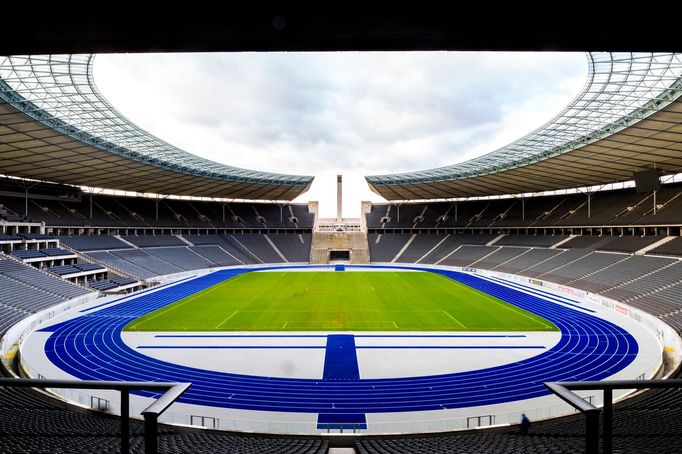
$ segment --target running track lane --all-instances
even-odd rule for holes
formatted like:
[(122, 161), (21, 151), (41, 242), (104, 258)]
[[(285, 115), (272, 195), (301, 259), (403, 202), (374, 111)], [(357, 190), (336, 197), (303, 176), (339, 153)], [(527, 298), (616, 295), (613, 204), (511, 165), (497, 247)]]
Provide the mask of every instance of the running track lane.
[[(130, 321), (224, 280), (253, 269), (222, 270), (133, 298), (41, 330), (51, 332), (45, 347), (46, 356), (59, 368), (78, 379), (191, 382), (192, 386), (178, 401), (190, 404), (250, 410), (339, 414), (422, 411), (495, 404), (532, 398), (550, 394), (542, 384), (548, 381), (601, 380), (623, 369), (633, 361), (638, 352), (638, 343), (628, 332), (614, 324), (579, 310), (557, 304), (472, 275), (446, 270), (412, 268), (440, 274), (480, 290), (547, 319), (560, 329), (561, 337), (557, 345), (534, 357), (522, 361), (495, 367), (456, 373), (415, 377), (337, 381), (256, 376), (210, 371), (174, 364), (149, 357), (127, 346), (121, 338), (121, 331)], [(140, 395), (153, 396), (157, 394), (139, 391)]]

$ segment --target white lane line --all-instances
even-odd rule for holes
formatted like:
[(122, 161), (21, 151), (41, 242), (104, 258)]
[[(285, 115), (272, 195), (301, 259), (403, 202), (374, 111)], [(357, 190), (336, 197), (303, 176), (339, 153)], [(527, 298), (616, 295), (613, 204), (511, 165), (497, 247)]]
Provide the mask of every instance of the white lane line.
[(239, 310), (235, 311), (229, 316), (225, 319), (218, 325), (215, 327), (218, 328), (226, 322), (236, 314), (240, 311), (237, 311)]
[(464, 328), (466, 328), (467, 327), (458, 320), (446, 311), (442, 311), (457, 323)]
[(553, 329), (553, 327), (549, 325), (522, 312), (520, 311), (522, 310), (511, 303), (501, 304), (499, 303), (501, 302), (485, 294), (481, 295), (485, 298), (501, 307), (516, 313), (542, 325), (548, 328)]

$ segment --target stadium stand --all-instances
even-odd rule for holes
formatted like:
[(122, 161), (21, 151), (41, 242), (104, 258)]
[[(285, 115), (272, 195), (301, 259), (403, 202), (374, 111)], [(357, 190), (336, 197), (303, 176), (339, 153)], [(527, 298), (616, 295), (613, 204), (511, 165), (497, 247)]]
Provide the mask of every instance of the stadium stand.
[(396, 260), (396, 262), (405, 263), (412, 263), (416, 262), (440, 243), (447, 238), (445, 234), (429, 234), (425, 235), (416, 235), (412, 240), (409, 245)]
[(544, 261), (538, 263), (524, 270), (522, 274), (531, 277), (537, 277), (542, 275), (581, 258), (589, 252), (581, 249), (562, 250), (560, 253)]
[(674, 238), (673, 240), (666, 243), (655, 248), (648, 252), (650, 254), (671, 255), (672, 256), (682, 257), (682, 238)]
[(42, 258), (46, 256), (45, 255), (42, 251), (36, 250), (13, 250), (12, 255), (20, 259)]
[(222, 204), (218, 202), (122, 197), (76, 193), (72, 198), (63, 200), (54, 200), (47, 198), (45, 186), (31, 188), (31, 195), (28, 200), (28, 215), (25, 214), (24, 188), (19, 194), (18, 189), (3, 195), (0, 207), (0, 216), (29, 221), (44, 221), (48, 227), (63, 230), (80, 226), (111, 228), (119, 228), (123, 227), (145, 229), (158, 227), (173, 228), (288, 229), (312, 229), (315, 217), (308, 211), (307, 205), (288, 204), (284, 206), (279, 206), (273, 203), (236, 203)]
[(300, 263), (309, 261), (312, 238), (312, 234), (269, 234), (268, 237), (275, 245), (280, 252), (286, 257), (289, 262), (298, 262)]
[[(90, 412), (74, 411), (51, 403), (27, 391), (9, 388), (0, 388), (0, 452), (15, 453), (120, 453), (120, 424), (117, 418)], [(226, 434), (205, 431), (192, 433), (161, 429), (158, 439), (159, 452), (170, 453), (212, 453), (275, 454), (325, 454), (329, 444), (323, 439), (270, 437)], [(132, 421), (130, 442), (131, 452), (139, 453), (144, 452), (143, 423)]]
[(615, 238), (599, 247), (600, 250), (607, 251), (624, 252), (633, 253), (652, 244), (662, 238), (655, 236), (640, 237), (634, 236), (624, 236)]
[(144, 248), (145, 252), (185, 270), (194, 270), (215, 267), (216, 264), (199, 255), (187, 246), (183, 247)]
[(495, 245), (502, 246), (517, 246), (540, 247), (549, 247), (561, 242), (570, 237), (567, 235), (508, 235), (496, 241)]
[(428, 252), (423, 258), (418, 261), (421, 263), (438, 263), (460, 246), (464, 244), (471, 245), (479, 245), (486, 244), (495, 238), (495, 236), (483, 234), (482, 235), (452, 234), (447, 237), (446, 240), (438, 244), (435, 249)]
[(496, 247), (465, 245), (461, 245), (450, 254), (446, 255), (439, 263), (444, 265), (453, 266), (468, 266), (492, 254), (501, 248)]
[(486, 269), (493, 269), (515, 258), (522, 256), (530, 250), (529, 248), (513, 247), (506, 248), (499, 248), (490, 254), (475, 262), (471, 262), (470, 266), (474, 266)]
[(557, 268), (546, 274), (543, 274), (538, 277), (552, 282), (561, 283), (567, 283), (600, 270), (604, 268), (612, 266), (626, 259), (627, 256), (615, 254), (609, 254), (594, 252), (586, 255), (576, 260)]
[(89, 257), (93, 260), (129, 275), (141, 279), (150, 279), (161, 275), (178, 273), (184, 271), (243, 264), (266, 263), (305, 262), (309, 261), (312, 235), (308, 233), (285, 233), (282, 231), (268, 234), (249, 233), (225, 235), (206, 234), (202, 235), (188, 234), (182, 236), (170, 235), (131, 235), (118, 238), (110, 235), (59, 237), (64, 243), (80, 251), (85, 258)]
[(368, 237), (369, 250), (372, 261), (377, 262), (391, 262), (398, 253), (405, 245), (412, 235), (410, 234), (369, 234)]
[(251, 254), (256, 256), (259, 261), (263, 263), (280, 263), (285, 262), (275, 250), (272, 245), (268, 240), (265, 235), (257, 234), (243, 234), (238, 236), (232, 235), (233, 239)]
[(137, 277), (139, 279), (148, 279), (157, 276), (155, 273), (117, 256), (110, 252), (104, 251), (99, 251), (95, 252), (90, 252), (88, 256), (93, 258), (98, 261), (114, 269), (119, 270), (128, 275)]
[(199, 246), (189, 247), (192, 251), (199, 255), (215, 265), (222, 266), (232, 266), (244, 263), (237, 259), (232, 255), (228, 254), (224, 249), (217, 245), (205, 245), (203, 246)]
[(110, 254), (149, 271), (155, 275), (159, 275), (172, 274), (184, 271), (184, 269), (167, 261), (150, 254), (144, 250), (140, 249), (132, 249), (128, 250), (117, 250), (110, 252)]
[(129, 248), (129, 245), (122, 242), (113, 236), (107, 235), (102, 235), (90, 236), (84, 235), (82, 236), (65, 236), (59, 237), (60, 241), (78, 250), (85, 252), (89, 251), (121, 249)]
[(595, 293), (601, 293), (610, 288), (621, 285), (643, 276), (651, 274), (663, 268), (673, 264), (676, 260), (654, 257), (644, 257), (630, 256), (624, 260), (620, 261), (617, 266), (603, 268), (583, 278), (573, 281), (570, 285)]
[(62, 276), (77, 273), (82, 271), (82, 270), (71, 265), (60, 265), (58, 266), (53, 266), (49, 268), (49, 272)]
[[(528, 453), (566, 454), (584, 452), (584, 422), (582, 417), (570, 417), (556, 421), (534, 422), (527, 436), (521, 435), (516, 428), (504, 431), (499, 429), (492, 432), (479, 431), (473, 433), (415, 437), (368, 439), (356, 442), (355, 446), (358, 454), (379, 454), (438, 453), (454, 452), (470, 454), (507, 453), (519, 454)], [(682, 409), (682, 392), (677, 389), (653, 391), (615, 407), (613, 425), (613, 452), (630, 454), (654, 452), (671, 454), (678, 452), (682, 438), (679, 434), (678, 414)]]
[(174, 246), (183, 246), (187, 245), (183, 241), (176, 237), (171, 235), (143, 235), (139, 236), (127, 236), (123, 237), (124, 240), (139, 247), (151, 247)]
[[(59, 301), (79, 296), (88, 293), (88, 290), (53, 277), (46, 273), (14, 261), (5, 256), (0, 256), (0, 275), (12, 280), (53, 296), (52, 303), (55, 304), (55, 298)], [(4, 297), (15, 297), (14, 293), (7, 293)], [(45, 304), (50, 304), (46, 299)]]
[[(509, 228), (537, 228), (552, 227), (559, 228), (600, 226), (679, 225), (679, 213), (682, 206), (682, 184), (664, 184), (657, 200), (657, 209), (654, 215), (652, 195), (639, 193), (633, 188), (594, 192), (590, 195), (589, 216), (586, 194), (554, 195), (526, 198), (523, 203), (518, 199), (481, 200), (429, 203), (416, 202), (400, 204), (400, 222), (396, 221), (398, 205), (386, 204), (372, 204), (371, 212), (366, 215), (368, 229), (388, 229)], [(424, 212), (423, 221), (412, 222)]]
[(498, 265), (494, 270), (514, 274), (521, 274), (522, 270), (525, 270), (537, 264), (539, 264), (552, 258), (561, 253), (561, 250), (541, 249), (530, 249), (525, 253), (509, 260), (503, 264)]

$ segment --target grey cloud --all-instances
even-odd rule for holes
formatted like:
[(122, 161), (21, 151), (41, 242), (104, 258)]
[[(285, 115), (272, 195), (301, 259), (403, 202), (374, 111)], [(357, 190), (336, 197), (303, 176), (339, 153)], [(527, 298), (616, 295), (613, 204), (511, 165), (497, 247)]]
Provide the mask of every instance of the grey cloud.
[[(133, 75), (153, 90), (162, 90), (157, 97), (167, 111), (156, 115), (178, 128), (190, 128), (186, 134), (212, 134), (210, 144), (219, 150), (191, 150), (226, 163), (259, 169), (285, 172), (308, 173), (330, 169), (346, 169), (368, 174), (422, 169), (450, 164), (470, 158), (471, 152), (492, 139), (503, 126), (507, 114), (529, 99), (543, 100), (554, 94), (557, 84), (568, 78), (580, 78), (587, 71), (579, 63), (581, 56), (512, 55), (428, 53), (386, 53), (292, 54), (270, 54), (167, 55), (142, 59), (117, 57), (122, 66), (130, 59)], [(152, 130), (164, 139), (164, 134), (181, 135), (179, 131), (167, 133)], [(529, 126), (519, 125), (519, 136), (528, 131)]]

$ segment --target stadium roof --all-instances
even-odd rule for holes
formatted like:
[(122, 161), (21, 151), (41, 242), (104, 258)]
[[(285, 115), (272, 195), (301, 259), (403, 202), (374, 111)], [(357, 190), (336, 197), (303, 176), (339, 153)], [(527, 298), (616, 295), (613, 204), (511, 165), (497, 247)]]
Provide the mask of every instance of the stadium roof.
[(556, 117), (541, 127), (513, 143), (481, 157), (442, 168), (398, 174), (365, 177), (372, 189), (389, 200), (431, 199), (458, 197), (532, 193), (550, 190), (590, 186), (632, 180), (634, 172), (646, 169), (657, 169), (662, 173), (682, 172), (682, 82), (682, 54), (668, 53), (588, 53), (589, 73), (587, 83), (579, 95)]
[(0, 173), (8, 175), (60, 183), (150, 193), (247, 199), (291, 200), (308, 189), (314, 177), (269, 173), (227, 166), (189, 154), (148, 133), (129, 121), (104, 99), (95, 86), (92, 73), (93, 55), (0, 56)]

